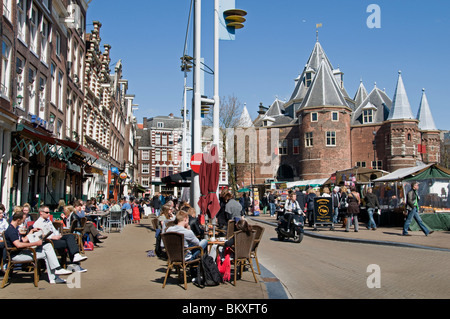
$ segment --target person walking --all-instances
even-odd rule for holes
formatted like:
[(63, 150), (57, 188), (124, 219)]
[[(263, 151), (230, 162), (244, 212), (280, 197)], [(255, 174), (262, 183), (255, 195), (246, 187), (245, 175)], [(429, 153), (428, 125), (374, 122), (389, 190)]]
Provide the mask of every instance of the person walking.
[(411, 185), (411, 190), (407, 194), (407, 201), (406, 206), (408, 214), (405, 221), (403, 229), (403, 236), (412, 236), (408, 232), (409, 227), (412, 220), (414, 218), (419, 226), (426, 236), (431, 235), (434, 231), (428, 229), (423, 222), (419, 215), (419, 202), (420, 198), (418, 194), (419, 186), (419, 182), (413, 182)]
[(354, 226), (354, 231), (358, 233), (358, 217), (360, 210), (360, 206), (361, 202), (359, 193), (356, 191), (356, 187), (352, 185), (351, 190), (351, 191), (348, 197), (347, 219), (345, 232), (348, 232), (353, 220)]
[(333, 224), (337, 224), (338, 220), (339, 211), (340, 203), (339, 187), (335, 186), (337, 187), (334, 187), (332, 195), (332, 200), (333, 218)]
[(308, 225), (309, 227), (313, 227), (314, 223), (314, 198), (317, 197), (315, 190), (311, 187), (312, 188), (309, 188), (307, 197), (306, 197), (307, 217), (308, 221)]
[(368, 213), (369, 219), (367, 226), (367, 229), (377, 230), (377, 227), (373, 217), (374, 214), (376, 209), (380, 209), (378, 198), (374, 193), (373, 195), (373, 190), (370, 186), (367, 191), (367, 193), (364, 199)]
[(274, 192), (275, 191), (271, 190), (269, 195), (268, 198), (269, 205), (270, 209), (270, 216), (273, 217), (274, 217), (276, 211), (275, 198)]

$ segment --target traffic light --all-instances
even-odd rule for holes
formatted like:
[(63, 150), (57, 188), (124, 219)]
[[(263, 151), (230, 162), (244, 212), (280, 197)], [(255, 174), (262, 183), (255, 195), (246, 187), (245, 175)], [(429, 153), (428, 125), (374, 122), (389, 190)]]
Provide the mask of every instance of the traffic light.
[(193, 57), (186, 55), (184, 55), (184, 56), (180, 58), (182, 62), (181, 63), (181, 71), (184, 72), (191, 72), (191, 70), (193, 66)]
[(224, 11), (224, 15), (227, 28), (238, 29), (244, 28), (244, 24), (243, 23), (247, 20), (243, 17), (247, 15), (247, 12), (243, 10), (239, 9), (231, 9)]
[(203, 118), (209, 113), (211, 108), (214, 104), (214, 100), (209, 99), (204, 96), (202, 96), (201, 103), (201, 117)]

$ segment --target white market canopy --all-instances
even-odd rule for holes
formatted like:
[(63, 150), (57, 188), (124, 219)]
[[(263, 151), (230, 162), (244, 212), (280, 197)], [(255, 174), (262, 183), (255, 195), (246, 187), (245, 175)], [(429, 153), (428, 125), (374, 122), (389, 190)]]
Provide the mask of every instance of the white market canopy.
[(374, 180), (374, 182), (389, 182), (401, 180), (413, 174), (426, 169), (432, 166), (432, 164), (429, 164), (431, 165), (411, 167), (407, 168), (399, 169), (395, 171), (394, 172)]
[(328, 179), (329, 178), (324, 178), (326, 179), (320, 179), (304, 180), (291, 182), (287, 182), (286, 184), (286, 188), (291, 188), (305, 186), (311, 186), (315, 187), (323, 185)]

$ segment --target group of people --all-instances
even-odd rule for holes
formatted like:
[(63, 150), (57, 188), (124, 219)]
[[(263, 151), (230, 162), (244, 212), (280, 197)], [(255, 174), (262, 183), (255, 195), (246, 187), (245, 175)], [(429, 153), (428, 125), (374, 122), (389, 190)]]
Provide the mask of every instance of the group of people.
[[(349, 190), (346, 186), (340, 187), (336, 186), (331, 193), (329, 187), (324, 187), (322, 191), (310, 188), (303, 192), (298, 189), (290, 191), (288, 198), (284, 206), (289, 208), (293, 203), (299, 207), (299, 211), (307, 221), (309, 227), (313, 227), (314, 223), (314, 198), (319, 197), (331, 197), (332, 201), (333, 219), (333, 224), (337, 224), (341, 222), (345, 232), (349, 232), (350, 227), (354, 225), (354, 232), (359, 232), (359, 222), (360, 206), (365, 205), (368, 215), (367, 229), (376, 230), (377, 226), (374, 217), (375, 214), (380, 214), (381, 207), (378, 198), (373, 192), (373, 188), (369, 187), (364, 197), (361, 197), (355, 186), (351, 186)], [(428, 229), (423, 222), (419, 215), (419, 202), (420, 198), (418, 192), (419, 186), (419, 182), (413, 182), (410, 190), (407, 195), (405, 218), (402, 235), (409, 236), (408, 230), (413, 218), (426, 236), (430, 235), (434, 232)], [(271, 216), (275, 216), (277, 207), (280, 203), (280, 198), (273, 189), (266, 196), (270, 209)]]

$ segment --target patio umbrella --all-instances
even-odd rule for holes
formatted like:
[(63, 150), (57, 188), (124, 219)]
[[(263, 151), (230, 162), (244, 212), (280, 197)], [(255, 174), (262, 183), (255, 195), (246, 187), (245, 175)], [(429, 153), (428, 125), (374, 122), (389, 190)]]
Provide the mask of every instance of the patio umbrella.
[(241, 188), (243, 189), (239, 189), (238, 192), (241, 193), (246, 192), (250, 192), (251, 190), (247, 188)]
[(211, 220), (216, 216), (220, 209), (220, 204), (216, 194), (218, 186), (219, 180), (219, 163), (218, 148), (214, 145), (211, 149), (209, 153), (204, 153), (203, 156), (199, 174), (200, 182), (200, 189), (201, 195), (198, 204), (202, 213), (208, 215)]

